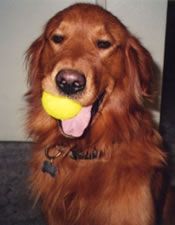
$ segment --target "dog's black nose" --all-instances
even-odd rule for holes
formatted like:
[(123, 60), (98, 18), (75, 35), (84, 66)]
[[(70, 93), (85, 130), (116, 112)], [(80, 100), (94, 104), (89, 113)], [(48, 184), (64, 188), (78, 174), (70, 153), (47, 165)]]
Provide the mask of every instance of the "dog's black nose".
[(64, 94), (68, 95), (72, 95), (77, 93), (78, 92), (83, 91), (86, 85), (86, 80), (84, 74), (81, 73), (75, 70), (72, 70), (68, 69), (66, 70), (62, 70), (56, 75), (55, 80), (57, 86)]

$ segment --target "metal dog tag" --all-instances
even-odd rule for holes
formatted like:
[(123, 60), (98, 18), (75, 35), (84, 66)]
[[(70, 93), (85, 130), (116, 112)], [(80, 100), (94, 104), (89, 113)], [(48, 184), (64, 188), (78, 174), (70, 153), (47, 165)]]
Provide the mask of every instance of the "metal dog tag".
[(50, 174), (52, 177), (55, 177), (57, 172), (57, 170), (56, 166), (53, 165), (52, 161), (45, 160), (43, 164), (42, 170), (45, 174), (45, 172)]
[[(45, 150), (45, 155), (48, 160), (45, 160), (43, 163), (43, 165), (41, 169), (44, 173), (48, 173), (49, 174), (53, 177), (55, 177), (57, 173), (57, 168), (53, 163), (53, 162), (55, 159), (60, 157), (61, 155), (62, 157), (62, 152), (60, 151), (58, 146), (53, 147), (51, 146), (52, 147), (47, 147)], [(56, 154), (52, 155), (51, 154), (50, 150), (51, 152), (54, 148), (56, 150)]]

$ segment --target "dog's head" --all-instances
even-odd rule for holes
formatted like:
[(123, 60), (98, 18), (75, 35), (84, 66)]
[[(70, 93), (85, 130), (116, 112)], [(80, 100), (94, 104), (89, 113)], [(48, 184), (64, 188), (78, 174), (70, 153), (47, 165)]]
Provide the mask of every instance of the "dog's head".
[[(142, 97), (149, 95), (149, 84), (152, 72), (151, 62), (152, 63), (150, 55), (141, 45), (137, 39), (132, 36), (121, 22), (114, 16), (97, 5), (85, 4), (75, 4), (56, 14), (46, 25), (43, 34), (32, 44), (27, 52), (27, 57), (29, 68), (29, 75), (28, 79), (30, 87), (29, 98), (30, 105), (34, 105), (32, 110), (30, 110), (30, 114), (35, 111), (33, 118), (35, 124), (33, 129), (43, 131), (54, 124), (55, 120), (44, 113), (40, 101), (42, 90), (47, 91), (55, 95), (60, 95), (67, 96), (80, 102), (83, 107), (82, 112), (74, 118), (68, 121), (59, 121), (59, 126), (62, 134), (67, 137), (77, 137), (81, 136), (93, 128), (97, 121), (100, 125), (100, 118), (103, 118), (103, 122), (106, 129), (115, 122), (114, 116), (118, 115), (122, 115), (135, 110), (142, 104)], [(30, 126), (34, 123), (30, 121)]]

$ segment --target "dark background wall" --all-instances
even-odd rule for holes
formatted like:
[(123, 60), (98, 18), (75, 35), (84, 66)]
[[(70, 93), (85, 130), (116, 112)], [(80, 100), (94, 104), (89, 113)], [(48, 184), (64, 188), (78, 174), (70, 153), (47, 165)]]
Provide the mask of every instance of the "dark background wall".
[(160, 130), (163, 136), (165, 142), (165, 146), (170, 156), (169, 158), (171, 167), (171, 172), (172, 178), (171, 182), (175, 187), (175, 1), (170, 1), (168, 5), (167, 24), (166, 36), (165, 49), (164, 71), (163, 84), (162, 94), (161, 115), (160, 126)]

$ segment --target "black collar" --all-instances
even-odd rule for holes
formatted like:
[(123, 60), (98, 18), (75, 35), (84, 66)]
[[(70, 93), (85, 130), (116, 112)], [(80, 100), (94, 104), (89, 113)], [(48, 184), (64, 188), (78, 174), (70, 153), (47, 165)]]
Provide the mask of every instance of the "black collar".
[[(45, 151), (45, 155), (47, 160), (44, 161), (41, 169), (44, 173), (48, 173), (49, 174), (53, 177), (55, 177), (58, 171), (58, 169), (54, 164), (54, 160), (56, 160), (58, 158), (64, 158), (68, 156), (72, 159), (75, 160), (93, 160), (98, 159), (102, 157), (103, 153), (102, 151), (93, 150), (89, 152), (84, 152), (76, 150), (75, 148), (70, 150), (65, 151), (65, 149), (64, 148), (57, 145), (53, 146), (51, 146), (46, 148)], [(54, 154), (51, 153), (51, 149), (53, 151), (54, 149)]]
[(79, 151), (75, 149), (73, 149), (69, 152), (71, 153), (69, 154), (72, 159), (75, 160), (91, 160), (98, 159), (102, 156), (102, 152), (100, 151), (94, 150), (89, 152), (85, 152)]
[[(72, 159), (75, 160), (90, 160), (97, 159), (101, 158), (103, 154), (102, 151), (94, 150), (84, 152), (80, 150), (76, 150), (78, 149), (75, 147), (71, 148), (70, 150), (66, 150), (66, 148), (62, 146), (56, 145), (52, 146), (50, 146), (45, 148), (45, 155), (48, 160), (52, 160), (52, 161), (56, 159), (56, 158), (63, 157), (61, 158), (68, 156)], [(54, 151), (54, 155), (53, 153)]]

